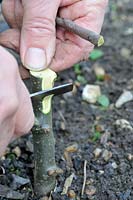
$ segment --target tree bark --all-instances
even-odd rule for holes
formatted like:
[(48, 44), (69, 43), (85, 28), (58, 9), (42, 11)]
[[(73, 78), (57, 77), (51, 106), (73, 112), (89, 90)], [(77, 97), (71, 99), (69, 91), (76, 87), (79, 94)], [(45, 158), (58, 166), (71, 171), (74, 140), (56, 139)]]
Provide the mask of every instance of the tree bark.
[[(54, 173), (57, 169), (55, 162), (55, 141), (52, 128), (52, 112), (51, 110), (48, 114), (44, 114), (42, 111), (42, 100), (41, 98), (37, 96), (32, 99), (34, 111), (35, 113), (35, 124), (32, 130), (33, 135), (34, 151), (35, 160), (34, 179), (34, 188), (35, 194), (39, 197), (41, 197), (46, 195), (51, 192), (50, 191), (54, 189), (56, 181), (55, 177), (56, 173)], [(42, 90), (41, 86), (42, 84), (42, 79), (31, 76), (32, 90), (33, 88), (32, 92), (34, 92)]]

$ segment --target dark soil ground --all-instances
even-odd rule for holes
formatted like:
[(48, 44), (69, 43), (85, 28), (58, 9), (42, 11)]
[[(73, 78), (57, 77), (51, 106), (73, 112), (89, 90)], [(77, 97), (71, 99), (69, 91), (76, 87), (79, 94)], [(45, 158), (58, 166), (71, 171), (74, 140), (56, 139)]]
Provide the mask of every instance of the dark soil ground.
[[(73, 173), (74, 177), (71, 185), (69, 189), (73, 190), (77, 194), (75, 199), (113, 200), (133, 200), (133, 128), (133, 101), (127, 103), (119, 109), (115, 108), (114, 104), (122, 92), (127, 89), (133, 90), (133, 0), (124, 0), (118, 1), (114, 0), (110, 1), (109, 9), (106, 15), (102, 33), (105, 38), (105, 45), (101, 48), (104, 52), (104, 56), (98, 60), (81, 63), (82, 73), (88, 84), (99, 84), (103, 93), (109, 98), (111, 105), (106, 109), (101, 108), (98, 104), (92, 105), (83, 101), (81, 95), (85, 84), (78, 84), (74, 94), (68, 94), (54, 98), (53, 112), (54, 130), (56, 141), (56, 161), (58, 166), (64, 170), (64, 174), (57, 177), (57, 186), (55, 192), (52, 194), (53, 200), (64, 200), (71, 199), (66, 195), (61, 195), (66, 178)], [(32, 185), (33, 181), (33, 171), (34, 167), (33, 158), (32, 135), (27, 135), (10, 145), (7, 150), (7, 154), (0, 159), (0, 200), (8, 199), (6, 195), (8, 190), (10, 193), (9, 199), (16, 199), (33, 200), (34, 198)], [(98, 82), (92, 69), (96, 63), (104, 68), (109, 77), (106, 81)], [(65, 83), (71, 80), (76, 81), (77, 77), (73, 68), (64, 72), (60, 73), (58, 84)], [(76, 143), (78, 146), (77, 152), (69, 154), (72, 163), (67, 162), (63, 156), (65, 148)], [(126, 119), (132, 127), (128, 128), (116, 127), (115, 122), (119, 119)], [(84, 176), (84, 166), (86, 160), (87, 162), (87, 176), (86, 185), (83, 197), (81, 199), (81, 194)], [(94, 150), (98, 148), (102, 150), (98, 158), (94, 154)], [(100, 133), (96, 136), (96, 130)], [(106, 152), (108, 154), (105, 159)]]

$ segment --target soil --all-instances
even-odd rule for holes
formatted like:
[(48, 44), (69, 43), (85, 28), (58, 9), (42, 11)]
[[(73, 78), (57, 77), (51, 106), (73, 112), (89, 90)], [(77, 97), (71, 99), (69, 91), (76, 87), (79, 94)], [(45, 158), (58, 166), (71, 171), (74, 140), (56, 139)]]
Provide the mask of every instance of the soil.
[[(129, 89), (133, 91), (133, 4), (132, 0), (123, 0), (119, 1), (111, 0), (106, 15), (102, 33), (105, 38), (105, 45), (100, 49), (104, 52), (104, 56), (95, 61), (80, 62), (82, 74), (86, 79), (88, 84), (96, 84), (100, 85), (102, 93), (106, 95), (110, 101), (110, 106), (104, 109), (97, 104), (88, 104), (82, 100), (82, 91), (85, 85), (82, 83), (77, 83), (77, 76), (73, 68), (59, 74), (58, 84), (66, 83), (71, 80), (76, 82), (76, 88), (73, 94), (69, 93), (62, 96), (55, 97), (53, 104), (53, 114), (54, 130), (56, 141), (56, 163), (65, 172), (57, 177), (57, 186), (55, 192), (52, 193), (52, 200), (64, 200), (71, 199), (66, 195), (61, 195), (66, 178), (73, 173), (74, 177), (71, 185), (69, 189), (73, 190), (76, 194), (76, 200), (84, 199), (105, 200), (133, 200), (133, 129), (130, 128), (116, 127), (115, 122), (119, 119), (124, 119), (128, 121), (133, 128), (133, 101), (128, 102), (118, 109), (114, 105), (119, 96), (125, 90)], [(9, 146), (5, 155), (0, 160), (0, 200), (11, 199), (37, 200), (34, 196), (32, 184), (33, 180), (34, 159), (32, 141), (32, 134), (27, 135), (27, 136), (20, 138)], [(107, 81), (97, 81), (93, 69), (93, 67), (96, 63), (104, 68), (108, 76)], [(76, 143), (78, 147), (77, 151), (69, 154), (72, 163), (67, 162), (63, 155), (65, 148)], [(87, 179), (84, 194), (81, 198), (84, 175), (84, 167), (85, 161), (87, 161), (86, 172)], [(102, 151), (97, 158), (93, 153), (98, 148)], [(6, 195), (8, 190), (13, 194), (12, 197)], [(2, 23), (2, 29), (6, 28), (6, 25)], [(96, 130), (101, 133), (96, 137)], [(106, 159), (104, 153), (108, 153)]]

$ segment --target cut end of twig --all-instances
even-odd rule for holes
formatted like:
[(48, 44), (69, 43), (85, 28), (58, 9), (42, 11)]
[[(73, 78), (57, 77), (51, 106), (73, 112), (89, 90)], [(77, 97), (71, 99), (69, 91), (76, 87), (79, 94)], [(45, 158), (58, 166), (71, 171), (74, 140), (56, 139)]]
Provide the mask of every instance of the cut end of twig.
[(103, 45), (104, 43), (104, 37), (102, 36), (100, 36), (98, 40), (98, 42), (97, 46), (99, 47)]

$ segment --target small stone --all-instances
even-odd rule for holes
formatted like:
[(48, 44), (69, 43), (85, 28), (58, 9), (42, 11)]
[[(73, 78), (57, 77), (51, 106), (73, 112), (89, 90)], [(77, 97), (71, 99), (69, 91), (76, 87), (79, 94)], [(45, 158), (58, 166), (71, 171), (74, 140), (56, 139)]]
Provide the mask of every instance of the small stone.
[(118, 168), (118, 164), (117, 166), (116, 162), (114, 162), (110, 165), (112, 165), (113, 169), (117, 169)]
[(99, 96), (101, 96), (101, 91), (99, 86), (97, 85), (86, 85), (83, 90), (82, 95), (82, 99), (88, 102), (89, 103), (96, 103)]
[(97, 158), (100, 156), (100, 155), (102, 151), (102, 149), (98, 148), (96, 148), (93, 153), (94, 153), (96, 159)]
[(99, 170), (99, 172), (101, 175), (105, 173), (104, 172), (103, 170)]
[(21, 149), (17, 146), (11, 151), (18, 157), (22, 156), (21, 155)]
[(67, 130), (66, 129), (65, 123), (63, 122), (61, 122), (60, 125), (60, 129), (63, 131)]
[(86, 185), (92, 185), (94, 182), (95, 181), (91, 178), (87, 180), (86, 181)]
[(68, 193), (68, 197), (71, 199), (75, 199), (76, 195), (74, 191), (75, 190), (69, 190)]
[(109, 150), (104, 150), (102, 156), (103, 158), (106, 162), (109, 161), (109, 160), (112, 156), (112, 152), (108, 151)]
[(93, 186), (88, 186), (85, 191), (85, 193), (89, 196), (93, 196), (96, 192), (96, 188)]
[(129, 161), (132, 161), (133, 159), (133, 155), (132, 154), (128, 154), (127, 158), (128, 158)]
[(127, 130), (131, 130), (132, 132), (133, 128), (129, 122), (127, 120), (123, 119), (119, 119), (117, 120), (116, 120), (115, 124), (116, 128), (125, 129)]
[(115, 107), (118, 108), (119, 108), (124, 104), (128, 102), (133, 100), (133, 94), (129, 91), (124, 91), (118, 99), (115, 104)]
[(100, 80), (104, 80), (105, 73), (105, 69), (104, 71), (103, 67), (96, 63), (93, 67), (94, 71), (95, 74), (97, 79)]
[(131, 54), (131, 53), (130, 49), (123, 47), (120, 52), (121, 56), (125, 58), (125, 59), (129, 59), (129, 58)]
[(133, 34), (133, 28), (131, 27), (130, 27), (126, 29), (123, 34), (124, 35), (126, 36), (131, 35)]

